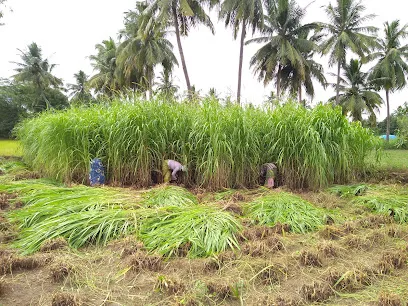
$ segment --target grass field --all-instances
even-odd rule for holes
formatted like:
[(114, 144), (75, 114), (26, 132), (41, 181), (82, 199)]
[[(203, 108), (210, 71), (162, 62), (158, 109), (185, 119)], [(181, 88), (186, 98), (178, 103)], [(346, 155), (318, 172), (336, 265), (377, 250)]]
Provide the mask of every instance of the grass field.
[(379, 164), (379, 168), (382, 169), (404, 170), (408, 170), (408, 150), (385, 150), (384, 153), (383, 157), (380, 162)]
[(15, 140), (1, 140), (0, 138), (0, 156), (21, 156), (21, 151), (19, 147), (19, 142)]
[(254, 305), (406, 305), (408, 298), (408, 207), (408, 194), (405, 184), (336, 186), (317, 192), (292, 192), (286, 189), (268, 190), (264, 188), (210, 192), (199, 189), (188, 190), (173, 186), (149, 189), (111, 188), (91, 188), (80, 185), (66, 186), (50, 180), (39, 179), (20, 162), (8, 159), (0, 166), (3, 170), (0, 180), (0, 305)]

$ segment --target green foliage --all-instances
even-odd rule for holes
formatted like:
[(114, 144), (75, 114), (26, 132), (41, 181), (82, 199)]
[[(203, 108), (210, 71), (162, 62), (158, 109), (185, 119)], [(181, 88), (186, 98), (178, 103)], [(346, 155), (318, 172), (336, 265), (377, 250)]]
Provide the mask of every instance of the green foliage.
[[(338, 104), (342, 107), (344, 115), (350, 115), (354, 121), (363, 121), (363, 114), (368, 114), (375, 121), (376, 116), (375, 113), (378, 112), (380, 107), (384, 102), (380, 95), (372, 89), (367, 79), (368, 78), (368, 74), (361, 71), (362, 61), (351, 59), (349, 64), (344, 66), (345, 73), (344, 74), (345, 78), (340, 80), (339, 89), (340, 92)], [(336, 97), (332, 97), (329, 101), (336, 102)]]
[(19, 49), (21, 62), (14, 62), (18, 67), (14, 70), (18, 73), (13, 76), (15, 82), (23, 84), (27, 84), (33, 87), (36, 100), (35, 108), (39, 108), (44, 105), (48, 108), (52, 107), (46, 93), (48, 89), (48, 95), (56, 95), (55, 91), (50, 92), (49, 89), (53, 88), (58, 90), (63, 84), (62, 80), (53, 75), (53, 70), (56, 65), (49, 63), (48, 59), (43, 59), (42, 54), (42, 49), (34, 42), (27, 46), (27, 50), (23, 51)]
[(74, 76), (76, 83), (74, 84), (68, 84), (68, 89), (71, 93), (70, 94), (71, 99), (70, 103), (79, 104), (88, 104), (92, 102), (93, 98), (89, 90), (88, 85), (88, 76), (81, 69), (78, 73), (74, 74)]
[(280, 98), (281, 87), (288, 90), (295, 94), (299, 92), (299, 98), (301, 101), (301, 94), (302, 86), (305, 86), (306, 90), (309, 95), (313, 96), (314, 92), (312, 81), (312, 76), (325, 86), (326, 82), (321, 65), (313, 61), (313, 52), (318, 49), (317, 43), (320, 37), (316, 35), (309, 37), (313, 30), (317, 30), (317, 24), (313, 23), (302, 25), (302, 21), (306, 11), (300, 7), (295, 1), (287, 0), (267, 1), (265, 20), (262, 32), (262, 37), (252, 39), (246, 43), (256, 42), (260, 43), (265, 43), (255, 54), (252, 58), (250, 63), (254, 68), (255, 73), (259, 75), (259, 80), (263, 81), (266, 86), (273, 78), (277, 77), (277, 94)]
[(368, 187), (367, 186), (363, 184), (358, 184), (360, 185), (339, 185), (328, 188), (329, 192), (336, 194), (338, 196), (342, 197), (355, 196), (359, 196), (363, 195), (366, 191)]
[(397, 137), (398, 135), (396, 147), (399, 149), (408, 149), (408, 116), (400, 116), (397, 121), (398, 123), (398, 128)]
[(59, 180), (84, 182), (88, 176), (89, 162), (94, 157), (101, 158), (106, 167), (109, 182), (145, 186), (152, 184), (151, 171), (160, 170), (164, 159), (176, 159), (188, 166), (189, 170), (183, 177), (184, 182), (214, 189), (249, 186), (258, 185), (259, 167), (266, 162), (277, 162), (283, 180), (290, 188), (310, 188), (317, 189), (333, 183), (345, 183), (365, 168), (365, 158), (380, 141), (358, 123), (350, 123), (341, 115), (341, 110), (321, 105), (310, 111), (293, 104), (286, 104), (273, 111), (254, 108), (243, 109), (235, 105), (222, 106), (214, 100), (204, 101), (202, 105), (178, 104), (169, 104), (161, 100), (147, 102), (136, 99), (125, 104), (116, 102), (110, 106), (97, 105), (87, 108), (74, 108), (58, 113), (45, 113), (34, 119), (26, 121), (18, 127), (18, 135), (21, 140), (26, 162), (36, 170)]
[(360, 204), (366, 206), (375, 212), (389, 216), (391, 216), (398, 222), (403, 223), (408, 222), (408, 191), (404, 188), (393, 188), (381, 186), (370, 186), (370, 187), (366, 195), (364, 195), (355, 199), (354, 203)]
[(168, 207), (163, 213), (158, 213), (156, 217), (151, 217), (143, 221), (140, 230), (140, 236), (143, 241), (146, 248), (164, 255), (169, 256), (177, 254), (183, 247), (187, 247), (187, 255), (190, 257), (204, 257), (224, 251), (228, 248), (239, 248), (236, 236), (241, 229), (239, 222), (229, 213), (220, 211), (215, 208), (204, 206), (197, 206), (189, 208)]
[(290, 225), (292, 231), (298, 233), (304, 233), (315, 230), (320, 226), (324, 224), (324, 212), (301, 198), (292, 194), (284, 192), (275, 192), (259, 198), (250, 203), (246, 207), (246, 215), (257, 223), (259, 224), (273, 226), (278, 223)]
[(111, 38), (108, 40), (103, 40), (101, 44), (97, 44), (95, 47), (97, 51), (97, 55), (91, 55), (90, 58), (92, 66), (96, 72), (89, 80), (89, 86), (94, 89), (96, 93), (111, 96), (120, 89), (119, 80), (117, 76), (117, 66), (116, 62), (117, 48), (117, 43)]
[(10, 212), (8, 218), (19, 225), (21, 230), (20, 236), (15, 245), (27, 254), (37, 251), (44, 241), (59, 237), (65, 238), (71, 247), (78, 248), (88, 244), (104, 245), (110, 240), (120, 237), (140, 233), (140, 237), (148, 249), (168, 256), (177, 255), (181, 247), (189, 248), (188, 254), (192, 257), (204, 257), (223, 251), (227, 248), (239, 247), (235, 236), (241, 229), (239, 222), (230, 214), (211, 207), (196, 206), (197, 201), (194, 196), (182, 188), (170, 187), (158, 188), (144, 194), (144, 198), (140, 197), (138, 193), (110, 188), (92, 188), (81, 186), (69, 188), (54, 184), (48, 181), (39, 180), (27, 181), (10, 182), (0, 185), (0, 192), (11, 192), (20, 194), (18, 200), (25, 202), (24, 208)]
[(172, 206), (177, 207), (186, 207), (193, 206), (198, 204), (197, 198), (191, 193), (185, 189), (180, 187), (174, 186), (166, 186), (151, 189), (143, 194), (143, 198), (142, 205), (148, 208), (155, 208)]

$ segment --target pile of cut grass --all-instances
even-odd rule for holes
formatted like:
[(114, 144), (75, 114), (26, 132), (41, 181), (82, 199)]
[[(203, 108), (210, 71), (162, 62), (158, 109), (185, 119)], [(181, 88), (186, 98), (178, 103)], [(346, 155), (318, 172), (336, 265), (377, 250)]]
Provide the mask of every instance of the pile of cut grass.
[(408, 192), (407, 188), (388, 185), (354, 185), (346, 186), (339, 185), (329, 188), (329, 192), (334, 193), (341, 197), (346, 197), (353, 198), (352, 202), (369, 208), (374, 212), (393, 217), (395, 221), (402, 223), (408, 222)]
[(25, 161), (37, 171), (59, 180), (85, 182), (89, 169), (89, 160), (99, 156), (106, 167), (108, 182), (148, 187), (152, 182), (152, 171), (160, 171), (164, 159), (176, 159), (188, 166), (189, 171), (183, 175), (184, 183), (212, 189), (251, 187), (258, 184), (259, 166), (266, 162), (277, 162), (282, 180), (291, 188), (304, 188), (319, 189), (334, 183), (346, 183), (366, 167), (365, 158), (380, 141), (358, 123), (349, 123), (338, 108), (320, 105), (310, 111), (296, 104), (287, 103), (273, 111), (250, 107), (244, 108), (234, 105), (223, 106), (216, 101), (205, 100), (200, 104), (170, 104), (163, 100), (143, 101), (134, 98), (124, 103), (118, 99), (110, 105), (96, 104), (87, 108), (73, 108), (58, 112), (46, 112), (33, 119), (24, 121), (17, 129), (18, 136), (22, 143)]
[(173, 206), (182, 207), (186, 207), (193, 206), (198, 204), (197, 198), (190, 192), (183, 188), (177, 186), (166, 185), (151, 189), (143, 194), (143, 198), (142, 205), (147, 208), (155, 208)]
[(367, 190), (369, 188), (364, 184), (360, 184), (356, 185), (337, 185), (329, 188), (328, 191), (340, 197), (359, 196), (363, 195)]
[(197, 206), (186, 209), (175, 208), (168, 208), (162, 213), (154, 217), (148, 218), (141, 223), (140, 236), (146, 248), (150, 250), (166, 256), (171, 256), (181, 252), (190, 257), (206, 257), (216, 253), (224, 252), (228, 248), (239, 248), (236, 234), (241, 230), (241, 224), (229, 213), (220, 211), (216, 208), (205, 206)]
[(79, 248), (87, 244), (104, 245), (110, 240), (130, 235), (134, 235), (143, 241), (147, 249), (167, 256), (178, 255), (182, 247), (190, 257), (204, 257), (238, 246), (235, 234), (241, 230), (240, 225), (234, 217), (225, 212), (220, 212), (215, 208), (198, 206), (196, 198), (185, 189), (171, 186), (157, 188), (147, 192), (142, 196), (130, 190), (107, 188), (93, 188), (82, 186), (77, 186), (70, 188), (59, 186), (41, 180), (10, 182), (6, 185), (1, 185), (0, 191), (15, 192), (19, 194), (18, 199), (25, 203), (24, 208), (10, 212), (8, 218), (20, 226), (20, 236), (14, 245), (22, 250), (24, 254), (29, 254), (38, 250), (45, 241), (61, 237), (65, 239), (72, 248)]
[(408, 195), (394, 194), (388, 193), (390, 194), (371, 194), (358, 198), (353, 201), (356, 203), (361, 204), (369, 208), (374, 212), (382, 214), (393, 217), (395, 221), (400, 223), (404, 223), (408, 222)]
[(304, 233), (315, 230), (324, 224), (324, 218), (325, 214), (323, 210), (315, 207), (315, 206), (299, 197), (289, 193), (283, 192), (274, 192), (259, 198), (248, 204), (245, 209), (246, 216), (248, 217), (258, 224), (263, 225), (273, 226), (279, 223), (289, 225), (292, 231), (296, 233)]

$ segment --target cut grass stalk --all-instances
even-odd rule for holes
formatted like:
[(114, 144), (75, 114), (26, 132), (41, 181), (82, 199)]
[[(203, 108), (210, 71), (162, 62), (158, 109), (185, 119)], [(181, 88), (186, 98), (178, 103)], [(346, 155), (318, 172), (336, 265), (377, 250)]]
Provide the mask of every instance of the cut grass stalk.
[(304, 233), (315, 230), (324, 224), (324, 211), (315, 207), (310, 203), (292, 194), (284, 192), (274, 192), (269, 195), (257, 199), (246, 206), (246, 215), (255, 222), (262, 225), (274, 226), (279, 223), (289, 225), (292, 231), (296, 233)]
[(155, 208), (171, 206), (184, 207), (194, 206), (194, 205), (198, 204), (197, 198), (191, 193), (185, 189), (177, 186), (170, 186), (167, 185), (152, 189), (143, 194), (142, 206), (148, 208)]
[(157, 252), (165, 256), (177, 255), (182, 248), (187, 248), (187, 256), (192, 257), (204, 257), (225, 251), (228, 248), (239, 248), (236, 235), (241, 230), (241, 226), (237, 220), (231, 215), (225, 212), (221, 212), (213, 207), (199, 206), (182, 209), (175, 207), (167, 208), (165, 213), (159, 214), (155, 217), (150, 217), (143, 221), (141, 225), (140, 236), (146, 249)]

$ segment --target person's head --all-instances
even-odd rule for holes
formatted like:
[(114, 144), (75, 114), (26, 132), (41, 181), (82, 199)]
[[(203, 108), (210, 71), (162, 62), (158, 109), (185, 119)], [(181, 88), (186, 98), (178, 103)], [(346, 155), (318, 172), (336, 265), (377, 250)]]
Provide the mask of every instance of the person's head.
[(187, 166), (182, 166), (181, 169), (183, 172), (187, 172)]

